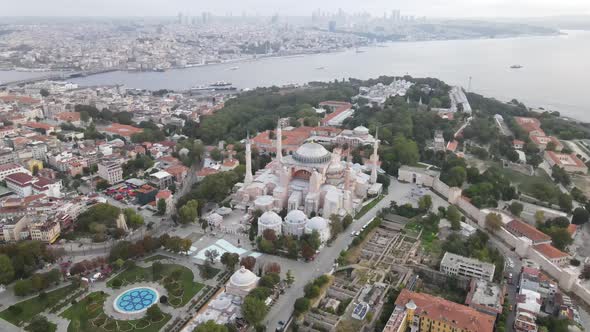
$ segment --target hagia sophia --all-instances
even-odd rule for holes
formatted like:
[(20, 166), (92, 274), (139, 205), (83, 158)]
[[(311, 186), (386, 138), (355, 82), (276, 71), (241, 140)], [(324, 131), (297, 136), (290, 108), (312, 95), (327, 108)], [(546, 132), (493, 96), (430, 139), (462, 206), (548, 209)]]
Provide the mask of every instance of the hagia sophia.
[[(377, 182), (378, 158), (378, 139), (374, 140), (373, 153), (369, 161), (370, 174), (364, 173), (361, 165), (354, 165), (348, 160), (343, 160), (341, 148), (334, 148), (332, 153), (319, 143), (311, 142), (304, 143), (291, 154), (283, 156), (282, 141), (282, 131), (280, 125), (276, 128), (276, 157), (264, 168), (252, 175), (251, 146), (250, 138), (246, 138), (246, 173), (244, 182), (233, 197), (234, 207), (246, 210), (260, 210), (264, 212), (258, 222), (258, 230), (260, 234), (266, 229), (272, 229), (278, 234), (287, 234), (297, 236), (317, 230), (322, 238), (329, 238), (329, 218), (333, 215), (344, 216), (348, 214), (354, 215), (368, 196), (379, 195), (383, 186)], [(284, 221), (277, 213), (284, 210), (288, 212)]]

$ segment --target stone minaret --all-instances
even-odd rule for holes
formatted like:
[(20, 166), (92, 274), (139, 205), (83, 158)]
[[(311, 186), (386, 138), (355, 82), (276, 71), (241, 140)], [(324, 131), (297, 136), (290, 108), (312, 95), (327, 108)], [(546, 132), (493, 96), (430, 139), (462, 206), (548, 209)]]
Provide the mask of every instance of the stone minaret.
[(282, 163), (282, 131), (280, 123), (280, 118), (278, 124), (277, 122), (276, 137), (276, 158), (279, 163)]
[(374, 145), (373, 154), (371, 158), (372, 167), (370, 179), (370, 183), (373, 184), (377, 183), (377, 171), (379, 158), (378, 151), (378, 141), (379, 143), (378, 136), (378, 127), (376, 130), (375, 142)]
[(251, 150), (251, 146), (250, 142), (249, 133), (247, 136), (245, 150), (246, 174), (245, 172), (245, 175), (244, 184), (247, 185), (251, 184), (253, 181), (252, 169)]

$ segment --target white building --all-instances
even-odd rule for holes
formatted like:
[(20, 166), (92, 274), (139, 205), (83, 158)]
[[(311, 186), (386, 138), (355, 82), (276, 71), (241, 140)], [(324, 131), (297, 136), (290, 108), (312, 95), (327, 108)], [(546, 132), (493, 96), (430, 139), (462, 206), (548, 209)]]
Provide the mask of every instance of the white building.
[(26, 173), (14, 173), (16, 174), (11, 174), (5, 177), (5, 180), (7, 187), (20, 197), (26, 197), (32, 195), (33, 192), (32, 187), (34, 180), (32, 176)]
[(0, 165), (0, 181), (5, 180), (6, 176), (17, 173), (25, 173), (29, 175), (31, 175), (31, 174), (27, 169), (20, 165), (13, 163), (7, 163), (9, 164)]
[(298, 210), (291, 210), (287, 215), (283, 223), (283, 233), (286, 235), (296, 236), (298, 237), (304, 234), (306, 225), (308, 221), (307, 216), (302, 211)]
[(495, 269), (495, 265), (488, 263), (482, 262), (476, 259), (469, 258), (448, 252), (446, 252), (440, 264), (440, 271), (448, 275), (482, 279), (485, 280), (492, 281)]
[(330, 227), (328, 221), (321, 217), (317, 216), (310, 219), (307, 223), (305, 227), (305, 233), (310, 235), (313, 231), (317, 231), (319, 233), (320, 241), (325, 244), (330, 238), (331, 234), (330, 231)]
[(108, 162), (102, 163), (98, 163), (98, 176), (105, 180), (110, 184), (114, 184), (123, 181), (123, 171), (121, 165), (115, 162)]
[(282, 230), (282, 220), (280, 216), (276, 213), (272, 211), (268, 211), (263, 213), (258, 220), (258, 236), (262, 236), (263, 232), (268, 229), (273, 230), (277, 236), (281, 234)]

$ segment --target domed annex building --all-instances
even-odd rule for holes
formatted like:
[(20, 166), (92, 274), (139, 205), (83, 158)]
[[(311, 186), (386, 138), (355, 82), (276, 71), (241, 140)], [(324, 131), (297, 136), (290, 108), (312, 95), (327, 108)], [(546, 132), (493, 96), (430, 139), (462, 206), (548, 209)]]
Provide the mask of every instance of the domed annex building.
[(241, 306), (244, 298), (250, 291), (256, 287), (260, 278), (243, 266), (231, 276), (225, 287), (225, 290), (217, 295), (207, 304), (205, 309), (198, 314), (182, 328), (181, 332), (191, 332), (199, 325), (211, 320), (218, 324), (223, 325), (235, 321), (235, 318), (242, 317)]
[(298, 237), (304, 234), (305, 229), (308, 219), (304, 212), (297, 210), (292, 210), (287, 214), (283, 223), (283, 233), (286, 235), (296, 236)]
[(269, 229), (274, 231), (276, 235), (281, 235), (282, 223), (282, 218), (276, 213), (272, 211), (268, 211), (263, 213), (258, 220), (258, 236), (262, 235), (264, 231)]
[(226, 292), (229, 294), (242, 296), (243, 297), (247, 295), (250, 291), (256, 287), (260, 278), (255, 274), (243, 266), (231, 276), (229, 281), (226, 285)]
[(305, 234), (310, 234), (314, 231), (317, 231), (319, 235), (320, 241), (323, 243), (327, 242), (330, 238), (331, 233), (329, 224), (327, 220), (322, 217), (317, 216), (310, 219), (307, 223), (305, 227)]
[[(246, 173), (244, 182), (233, 197), (233, 203), (237, 208), (248, 209), (264, 208), (268, 212), (269, 204), (269, 197), (272, 197), (272, 210), (277, 211), (287, 210), (288, 211), (301, 210), (305, 216), (320, 215), (328, 218), (333, 214), (343, 216), (347, 214), (354, 215), (369, 193), (381, 193), (381, 184), (377, 183), (378, 153), (378, 138), (374, 142), (374, 152), (370, 159), (371, 174), (366, 174), (358, 167), (353, 167), (352, 163), (343, 160), (340, 149), (336, 147), (332, 153), (323, 146), (314, 142), (306, 142), (290, 155), (282, 156), (282, 135), (280, 125), (276, 131), (276, 157), (264, 168), (252, 175), (250, 139), (246, 139)], [(300, 228), (292, 226), (294, 215), (285, 224), (287, 232), (299, 232)], [(358, 128), (357, 136), (363, 136), (368, 134), (364, 128)], [(299, 214), (296, 224), (302, 219)]]

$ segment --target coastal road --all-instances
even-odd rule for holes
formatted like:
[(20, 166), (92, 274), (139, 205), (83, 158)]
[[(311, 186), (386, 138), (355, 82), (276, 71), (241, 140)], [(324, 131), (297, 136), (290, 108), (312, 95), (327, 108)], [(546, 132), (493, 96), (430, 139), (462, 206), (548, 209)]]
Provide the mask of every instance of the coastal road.
[(287, 322), (293, 311), (293, 305), (296, 299), (304, 295), (303, 290), (304, 286), (310, 281), (319, 276), (330, 272), (341, 251), (346, 250), (352, 241), (351, 232), (360, 231), (363, 225), (372, 220), (382, 208), (388, 207), (391, 201), (405, 203), (407, 200), (407, 195), (415, 185), (410, 184), (400, 183), (395, 179), (391, 177), (391, 183), (389, 188), (389, 192), (379, 203), (359, 219), (354, 221), (348, 228), (333, 241), (331, 245), (323, 248), (314, 261), (306, 263), (275, 256), (264, 255), (261, 261), (272, 261), (280, 264), (282, 273), (285, 273), (289, 269), (292, 271), (295, 278), (293, 285), (285, 291), (271, 308), (266, 317), (265, 325), (268, 331), (274, 331), (278, 325), (279, 321)]

